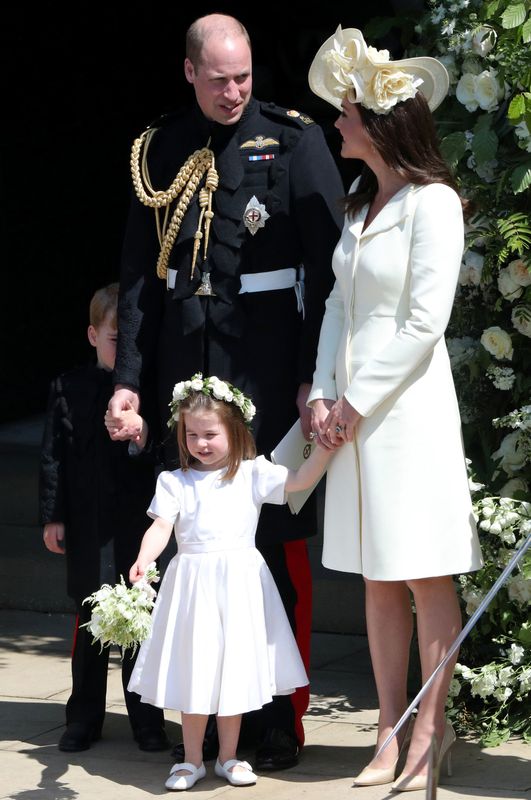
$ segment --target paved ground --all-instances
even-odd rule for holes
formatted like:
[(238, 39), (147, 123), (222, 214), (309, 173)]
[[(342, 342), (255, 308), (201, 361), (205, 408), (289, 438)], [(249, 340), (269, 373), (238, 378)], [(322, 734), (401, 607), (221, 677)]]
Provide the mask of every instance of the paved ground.
[[(4, 610), (0, 612), (0, 800), (136, 800), (165, 795), (164, 782), (171, 764), (169, 753), (147, 754), (139, 751), (131, 738), (121, 691), (118, 656), (112, 656), (108, 692), (108, 710), (102, 739), (87, 752), (69, 755), (58, 751), (56, 744), (64, 726), (64, 706), (70, 690), (69, 651), (73, 619), (70, 615)], [(308, 743), (297, 768), (260, 777), (255, 787), (234, 788), (215, 777), (210, 763), (207, 778), (190, 791), (198, 800), (236, 793), (238, 800), (264, 800), (274, 794), (276, 800), (382, 800), (393, 797), (386, 787), (352, 788), (352, 778), (371, 757), (377, 713), (366, 642), (363, 636), (328, 634), (314, 634), (311, 704), (305, 722)], [(454, 777), (443, 777), (437, 796), (441, 800), (457, 800), (461, 798), (531, 798), (531, 748), (516, 740), (494, 749), (481, 750), (473, 740), (459, 739), (454, 750)], [(169, 736), (175, 741), (181, 740), (178, 714), (169, 714)], [(252, 761), (252, 753), (241, 753)], [(424, 797), (419, 791), (413, 797)]]

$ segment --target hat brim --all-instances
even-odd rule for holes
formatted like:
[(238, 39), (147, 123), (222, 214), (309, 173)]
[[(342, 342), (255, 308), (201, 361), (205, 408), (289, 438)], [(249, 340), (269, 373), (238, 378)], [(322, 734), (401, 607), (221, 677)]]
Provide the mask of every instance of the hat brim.
[[(425, 98), (430, 109), (434, 111), (444, 99), (448, 91), (449, 79), (447, 71), (443, 64), (433, 57), (415, 57), (407, 59), (389, 61), (385, 65), (397, 69), (403, 69), (415, 77), (421, 79), (422, 83), (418, 88)], [(341, 111), (342, 98), (331, 90), (335, 82), (323, 58), (325, 53), (334, 48), (334, 44), (337, 34), (333, 34), (325, 41), (316, 54), (309, 69), (308, 78), (309, 85), (312, 92)], [(357, 29), (348, 28), (342, 31), (343, 40), (357, 39), (363, 41), (363, 34)]]

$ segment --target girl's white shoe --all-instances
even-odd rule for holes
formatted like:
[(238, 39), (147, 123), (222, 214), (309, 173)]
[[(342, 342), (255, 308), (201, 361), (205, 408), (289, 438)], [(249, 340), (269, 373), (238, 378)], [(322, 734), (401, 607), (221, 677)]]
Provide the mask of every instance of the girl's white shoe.
[[(203, 763), (198, 767), (188, 762), (182, 763), (175, 763), (170, 770), (170, 774), (165, 783), (165, 787), (170, 790), (177, 791), (181, 791), (186, 790), (194, 786), (196, 782), (205, 777), (206, 773), (205, 767)], [(174, 774), (184, 770), (188, 771), (191, 774), (183, 775)]]
[[(235, 759), (228, 759), (222, 766), (217, 759), (215, 766), (215, 772), (217, 776), (224, 777), (231, 785), (238, 786), (251, 785), (256, 783), (257, 777), (252, 771), (252, 767), (248, 762)], [(245, 771), (234, 771), (235, 767), (244, 768)]]

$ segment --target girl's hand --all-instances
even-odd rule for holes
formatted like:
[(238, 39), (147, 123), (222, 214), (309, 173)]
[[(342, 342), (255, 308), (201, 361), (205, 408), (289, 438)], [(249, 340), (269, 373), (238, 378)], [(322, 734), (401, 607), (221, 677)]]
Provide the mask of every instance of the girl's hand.
[(332, 405), (327, 418), (324, 423), (325, 435), (331, 445), (335, 447), (346, 442), (353, 442), (354, 430), (362, 416), (349, 404), (344, 395)]
[(65, 544), (64, 540), (65, 536), (65, 527), (63, 523), (59, 522), (51, 522), (44, 525), (43, 540), (45, 545), (49, 551), (60, 554), (65, 554)]
[(129, 580), (131, 584), (133, 584), (142, 578), (145, 574), (146, 565), (142, 562), (137, 560), (133, 565), (130, 570), (129, 575)]

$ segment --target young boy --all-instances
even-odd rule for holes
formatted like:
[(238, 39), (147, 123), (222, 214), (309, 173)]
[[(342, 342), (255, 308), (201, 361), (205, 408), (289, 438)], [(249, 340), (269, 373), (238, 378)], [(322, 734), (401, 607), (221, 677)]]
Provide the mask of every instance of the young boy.
[[(104, 423), (105, 410), (113, 391), (111, 376), (116, 354), (116, 318), (118, 287), (116, 283), (97, 290), (90, 304), (89, 342), (96, 350), (97, 362), (63, 374), (52, 383), (41, 456), (40, 493), (41, 520), (44, 525), (44, 543), (51, 552), (67, 554), (67, 592), (76, 601), (77, 615), (72, 656), (72, 693), (66, 705), (66, 729), (59, 741), (59, 750), (70, 752), (86, 750), (100, 737), (104, 718), (109, 647), (102, 651), (82, 625), (90, 619), (90, 606), (81, 602), (104, 583), (116, 584), (121, 573), (127, 577), (130, 565), (135, 559), (146, 525), (145, 511), (152, 497), (154, 484), (153, 462), (147, 455), (129, 456), (129, 442), (112, 442)], [(140, 696), (126, 690), (135, 661), (126, 650), (122, 663), (122, 680), (127, 709), (135, 740), (141, 750), (156, 751), (169, 748), (162, 711), (140, 701)], [(145, 440), (145, 429), (139, 443), (141, 448)]]

